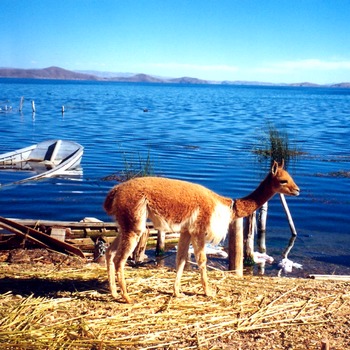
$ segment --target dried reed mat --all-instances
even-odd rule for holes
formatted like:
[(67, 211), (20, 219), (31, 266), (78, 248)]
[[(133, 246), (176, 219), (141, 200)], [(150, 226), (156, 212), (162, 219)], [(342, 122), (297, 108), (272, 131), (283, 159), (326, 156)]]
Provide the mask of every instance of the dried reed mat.
[(173, 298), (172, 290), (175, 274), (173, 270), (162, 268), (152, 268), (126, 269), (128, 289), (135, 303), (131, 305), (113, 300), (108, 292), (106, 268), (95, 264), (76, 267), (50, 264), (16, 264), (0, 263), (0, 348), (5, 349), (290, 349), (321, 349), (321, 340), (328, 339), (332, 349), (350, 349), (350, 341), (348, 336), (350, 305), (349, 282), (247, 276), (241, 279), (226, 271), (209, 271), (209, 280), (217, 289), (217, 296), (211, 299), (203, 295), (198, 271), (188, 271), (184, 273), (182, 281), (183, 298)]

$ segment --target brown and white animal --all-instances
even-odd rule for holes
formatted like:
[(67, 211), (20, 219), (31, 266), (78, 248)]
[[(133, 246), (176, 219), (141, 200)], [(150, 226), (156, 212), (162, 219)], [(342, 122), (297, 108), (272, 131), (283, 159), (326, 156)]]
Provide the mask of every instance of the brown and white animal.
[(210, 190), (200, 185), (183, 181), (158, 177), (144, 177), (136, 178), (117, 185), (110, 190), (104, 202), (104, 207), (107, 213), (114, 216), (120, 227), (120, 233), (107, 250), (106, 256), (109, 284), (112, 296), (117, 298), (115, 275), (116, 273), (122, 296), (126, 302), (130, 303), (131, 299), (127, 292), (124, 274), (124, 267), (127, 259), (135, 248), (141, 236), (146, 229), (146, 221), (148, 217), (152, 221), (156, 229), (165, 232), (180, 232), (176, 262), (176, 277), (174, 285), (174, 296), (180, 296), (180, 282), (188, 254), (188, 246), (192, 243), (195, 255), (201, 274), (201, 280), (204, 291), (207, 296), (213, 295), (207, 281), (205, 243), (210, 242), (217, 244), (226, 236), (230, 222), (238, 218), (247, 216), (260, 207), (276, 193), (281, 193), (295, 196), (299, 195), (299, 189), (287, 171), (275, 161), (270, 172), (254, 192), (243, 198), (235, 200), (221, 196)]

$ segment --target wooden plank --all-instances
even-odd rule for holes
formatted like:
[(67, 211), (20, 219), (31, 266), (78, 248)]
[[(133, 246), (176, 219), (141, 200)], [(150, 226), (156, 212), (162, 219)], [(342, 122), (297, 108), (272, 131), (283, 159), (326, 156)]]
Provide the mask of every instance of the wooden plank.
[[(114, 222), (78, 222), (62, 221), (44, 220), (22, 219), (12, 219), (8, 219), (18, 223), (22, 225), (30, 227), (35, 229), (43, 225), (47, 230), (55, 226), (69, 228), (71, 231), (71, 235), (69, 235), (69, 238), (80, 238), (99, 235), (115, 237), (119, 229), (118, 225)], [(152, 236), (157, 236), (158, 231), (154, 229), (153, 223), (150, 222), (146, 224), (149, 231), (150, 238)], [(81, 232), (74, 232), (79, 231)]]
[[(113, 241), (118, 233), (118, 225), (114, 222), (78, 222), (64, 221), (44, 220), (22, 219), (3, 219), (16, 223), (25, 227), (33, 229), (41, 235), (45, 235), (51, 232), (57, 227), (61, 229), (66, 229), (70, 231), (66, 236), (64, 241), (72, 247), (76, 247), (83, 251), (90, 251), (94, 249), (94, 237), (101, 236), (109, 243)], [(154, 229), (153, 223), (149, 221), (146, 226), (149, 228), (149, 237), (147, 241), (147, 245), (156, 244), (158, 231)], [(168, 244), (176, 242), (179, 237), (179, 233), (166, 233), (165, 240)], [(0, 227), (0, 238), (4, 236), (7, 238), (8, 234), (1, 234), (1, 224)], [(37, 231), (38, 226), (45, 229), (45, 234), (43, 232), (43, 230)]]
[(54, 226), (69, 227), (73, 229), (96, 228), (101, 229), (103, 228), (118, 229), (118, 225), (116, 223), (110, 222), (78, 222), (64, 221), (44, 220), (22, 219), (13, 219), (11, 218), (10, 220), (26, 226), (35, 227), (39, 227), (37, 226), (41, 225), (49, 227)]
[[(88, 229), (97, 231), (100, 230), (112, 230), (118, 232), (119, 228), (118, 224), (114, 222), (79, 222), (63, 221), (43, 220), (21, 219), (15, 219), (11, 218), (10, 220), (18, 223), (22, 225), (28, 226), (34, 228), (41, 226), (44, 226), (49, 228), (55, 226), (64, 227), (69, 228), (73, 230), (86, 230)], [(147, 227), (150, 231), (150, 235), (157, 235), (158, 231), (154, 229), (153, 223), (147, 223)], [(110, 232), (106, 232), (107, 236)]]
[(49, 246), (39, 240), (38, 240), (31, 236), (15, 228), (10, 225), (5, 224), (7, 223), (0, 222), (0, 226), (11, 232), (15, 234), (23, 239), (27, 240), (33, 243), (38, 245), (39, 247), (47, 249)]
[(310, 274), (308, 277), (312, 279), (323, 280), (339, 280), (350, 281), (350, 275), (330, 275), (314, 274)]
[(54, 227), (52, 227), (51, 231), (50, 236), (57, 239), (61, 241), (65, 241), (66, 232), (66, 228)]
[(80, 249), (69, 244), (56, 239), (46, 234), (34, 229), (18, 223), (11, 220), (0, 217), (0, 224), (2, 227), (6, 226), (6, 229), (9, 229), (10, 231), (22, 236), (19, 232), (25, 235), (25, 237), (32, 237), (30, 238), (41, 242), (41, 246), (43, 244), (53, 250), (66, 253), (70, 253), (78, 256), (83, 258), (85, 257), (83, 253)]

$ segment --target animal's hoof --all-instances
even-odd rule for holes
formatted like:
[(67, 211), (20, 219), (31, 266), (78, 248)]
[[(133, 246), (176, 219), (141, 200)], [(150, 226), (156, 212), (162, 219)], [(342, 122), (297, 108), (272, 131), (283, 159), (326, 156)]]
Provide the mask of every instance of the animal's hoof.
[(214, 289), (210, 288), (209, 287), (205, 293), (206, 296), (209, 297), (215, 297), (217, 293), (218, 292)]
[(111, 293), (111, 294), (113, 298), (114, 299), (118, 300), (119, 298), (118, 294), (116, 293)]
[(180, 298), (184, 298), (185, 296), (185, 294), (180, 292), (176, 292), (175, 291), (174, 296)]
[(133, 301), (128, 295), (124, 295), (123, 298), (124, 299), (126, 303), (131, 304), (133, 303)]

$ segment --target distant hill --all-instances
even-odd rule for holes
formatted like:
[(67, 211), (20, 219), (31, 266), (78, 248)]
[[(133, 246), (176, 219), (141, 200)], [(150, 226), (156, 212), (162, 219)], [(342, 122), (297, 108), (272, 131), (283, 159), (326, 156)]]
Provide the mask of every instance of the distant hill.
[(150, 75), (144, 74), (121, 73), (103, 72), (97, 72), (93, 71), (81, 72), (70, 71), (59, 67), (50, 67), (42, 69), (29, 69), (7, 68), (0, 68), (0, 77), (5, 78), (40, 79), (76, 80), (92, 80), (105, 81), (128, 82), (158, 83), (170, 83), (193, 84), (207, 84), (210, 82), (207, 81), (189, 77), (175, 78), (167, 78), (155, 77)]
[(74, 80), (99, 80), (99, 78), (93, 75), (83, 74), (57, 67), (49, 67), (42, 69), (29, 69), (7, 68), (0, 68), (0, 77), (10, 78), (14, 78), (43, 79), (51, 79)]
[(196, 78), (187, 77), (177, 78), (164, 78), (154, 77), (149, 75), (143, 74), (135, 74), (137, 75), (126, 77), (119, 77), (111, 78), (108, 80), (123, 82), (134, 82), (155, 83), (167, 83), (188, 84), (208, 84), (209, 82), (205, 80), (201, 80)]
[(289, 86), (302, 87), (319, 87), (323, 85), (321, 85), (308, 82), (303, 82), (301, 83), (297, 83), (289, 84)]
[(98, 76), (96, 77), (108, 79), (118, 77), (130, 77), (135, 75), (135, 73), (119, 72), (102, 71), (88, 70), (77, 70), (75, 72), (84, 74)]
[(323, 87), (346, 88), (350, 88), (350, 83), (344, 82), (335, 84), (321, 85), (305, 82), (289, 84), (277, 84), (265, 82), (249, 81), (214, 81), (202, 80), (197, 78), (191, 77), (169, 78), (152, 76), (145, 74), (121, 73), (90, 71), (72, 71), (53, 66), (48, 68), (38, 69), (3, 68), (0, 68), (0, 78), (11, 78), (34, 79), (79, 80), (105, 81), (126, 82), (157, 83), (190, 84), (206, 84), (239, 85), (272, 86), (284, 86), (307, 87)]
[(221, 84), (226, 85), (246, 85), (263, 86), (274, 86), (278, 85), (279, 86), (284, 86), (288, 84), (278, 84), (266, 82), (250, 81), (225, 81), (227, 80), (223, 81), (222, 80)]
[(95, 71), (77, 71), (84, 74), (91, 74), (101, 78), (103, 78), (114, 81), (127, 82), (140, 82), (163, 83), (168, 83), (189, 84), (207, 84), (212, 83), (208, 81), (190, 77), (170, 78), (141, 74), (125, 73), (117, 72), (101, 71), (103, 72)]
[(136, 75), (125, 77), (114, 77), (107, 80), (121, 82), (134, 82), (153, 83), (164, 83), (165, 81), (161, 79), (148, 75), (144, 74), (136, 74)]
[(332, 83), (331, 87), (340, 88), (350, 88), (350, 83), (346, 82), (343, 83), (333, 84)]
[(182, 77), (180, 78), (176, 78), (168, 79), (168, 82), (180, 84), (209, 84), (210, 82), (206, 80), (197, 79), (197, 78), (186, 77)]

